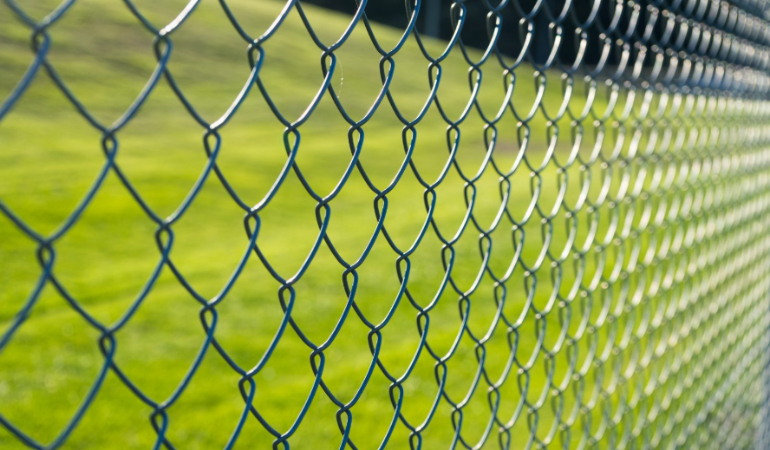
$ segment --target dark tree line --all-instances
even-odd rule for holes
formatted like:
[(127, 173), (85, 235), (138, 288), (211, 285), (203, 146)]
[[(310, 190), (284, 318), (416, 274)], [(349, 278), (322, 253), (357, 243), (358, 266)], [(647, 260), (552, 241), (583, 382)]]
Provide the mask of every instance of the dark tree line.
[[(576, 32), (584, 31), (588, 37), (588, 43), (583, 63), (591, 65), (599, 60), (602, 44), (599, 37), (615, 16), (618, 3), (614, 0), (601, 1), (597, 19), (585, 30), (580, 30), (576, 24), (585, 22), (591, 14), (594, 1), (573, 0), (570, 13), (559, 23), (562, 33), (562, 42), (559, 48), (558, 57), (562, 63), (571, 64), (576, 58), (578, 40)], [(502, 22), (501, 34), (496, 47), (505, 55), (516, 56), (521, 52), (527, 27), (522, 15), (532, 10), (537, 0), (514, 0), (519, 8), (511, 2), (500, 11)], [(466, 45), (477, 48), (486, 48), (490, 41), (490, 29), (494, 27), (494, 18), (489, 13), (488, 1), (493, 5), (499, 4), (499, 0), (467, 0), (464, 4), (466, 17), (461, 36)], [(423, 0), (417, 26), (421, 34), (450, 40), (454, 30), (452, 14), (457, 15), (457, 8), (452, 12), (453, 0)], [(560, 15), (566, 0), (545, 0), (551, 16), (543, 9), (530, 21), (534, 28), (534, 39), (528, 55), (533, 62), (540, 63), (546, 61), (552, 47), (555, 33), (552, 17)], [(400, 28), (406, 28), (415, 0), (368, 0), (365, 11), (370, 20)], [(303, 3), (309, 3), (346, 13), (353, 14), (358, 6), (356, 0), (303, 0)], [(624, 1), (619, 29), (627, 30), (629, 24), (630, 8)], [(649, 12), (642, 6), (636, 28), (641, 33), (649, 19)], [(614, 51), (610, 53), (608, 63), (612, 64), (617, 61), (619, 46), (613, 45)], [(614, 42), (620, 36), (610, 35)], [(647, 4), (642, 0), (639, 4)]]

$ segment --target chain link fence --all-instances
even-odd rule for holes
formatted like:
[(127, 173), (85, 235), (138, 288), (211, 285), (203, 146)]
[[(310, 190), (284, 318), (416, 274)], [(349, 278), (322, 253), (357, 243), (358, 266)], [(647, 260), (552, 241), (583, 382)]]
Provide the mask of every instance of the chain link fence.
[[(130, 27), (150, 36), (155, 67), (138, 96), (114, 123), (102, 121), (59, 72), (52, 50), (72, 11), (92, 6), (66, 0), (41, 18), (33, 18), (23, 1), (7, 0), (1, 14), (23, 27), (32, 61), (0, 104), (0, 137), (35, 81), (45, 77), (99, 136), (103, 159), (95, 179), (75, 207), (51, 233), (42, 232), (11, 205), (24, 203), (0, 192), (1, 217), (21, 232), (2, 241), (32, 240), (37, 261), (36, 281), (23, 302), (0, 322), (0, 377), (19, 369), (1, 358), (20, 340), (35, 352), (43, 343), (19, 335), (33, 329), (41, 295), (48, 290), (93, 333), (101, 356), (95, 376), (56, 432), (45, 434), (13, 409), (25, 401), (0, 388), (0, 424), (8, 447), (65, 448), (76, 431), (99, 434), (116, 446), (111, 427), (88, 430), (101, 413), (92, 411), (110, 379), (148, 411), (155, 448), (192, 448), (190, 441), (173, 435), (175, 412), (209, 360), (226, 366), (230, 390), (198, 407), (212, 410), (221, 398), (237, 399), (239, 411), (225, 424), (212, 421), (207, 426), (229, 430), (223, 448), (238, 448), (248, 430), (259, 429), (275, 449), (306, 448), (770, 449), (770, 172), (770, 4), (760, 0), (652, 0), (645, 2), (602, 0), (405, 1), (402, 26), (387, 45), (378, 39), (384, 30), (366, 15), (375, 0), (359, 1), (333, 40), (317, 31), (316, 8), (296, 0), (280, 4), (266, 29), (255, 33), (238, 12), (241, 2), (190, 2), (168, 23), (156, 23), (133, 1), (116, 2), (131, 18), (113, 32)], [(156, 265), (119, 318), (105, 322), (59, 275), (59, 243), (75, 230), (109, 179), (115, 178), (154, 229)], [(162, 85), (171, 89), (178, 115), (190, 119), (203, 134), (204, 170), (172, 214), (162, 214), (145, 199), (118, 151), (127, 128), (141, 118)], [(170, 274), (187, 303), (198, 305), (197, 350), (171, 394), (159, 399), (120, 362), (122, 336), (143, 310), (163, 273)], [(203, 11), (198, 3), (215, 7), (230, 23), (216, 33), (238, 35), (246, 78), (224, 114), (212, 121), (200, 112), (173, 68), (175, 36)], [(235, 265), (211, 259), (198, 264), (232, 271), (217, 295), (203, 295), (176, 257), (175, 232), (207, 185), (223, 188), (241, 216), (245, 252)], [(277, 124), (283, 145), (264, 144), (248, 173), (270, 179), (258, 201), (248, 201), (219, 156), (228, 154), (226, 131), (248, 99), (259, 99), (266, 115), (244, 133)], [(264, 283), (273, 294), (252, 299), (261, 309), (245, 319), (256, 325), (276, 317), (263, 340), (242, 336), (253, 357), (247, 366), (223, 341), (225, 308), (235, 286)], [(288, 114), (264, 74), (301, 47), (315, 51), (313, 95), (299, 114)], [(284, 270), (262, 236), (272, 209), (313, 227), (311, 246), (292, 245), (292, 228), (278, 250), (302, 253), (298, 269)], [(354, 66), (373, 62), (345, 60), (339, 55), (356, 44), (377, 52), (380, 89), (372, 95), (356, 85)], [(270, 364), (310, 377), (295, 388), (300, 405), (280, 424), (273, 417), (291, 401), (266, 406), (261, 399), (289, 395), (264, 380), (290, 376)], [(363, 346), (363, 363), (331, 383), (334, 347), (348, 337)], [(312, 408), (325, 403), (337, 436), (299, 445), (299, 430), (313, 430)], [(308, 134), (328, 143), (345, 164), (302, 163), (299, 153), (313, 151)], [(345, 207), (343, 196), (353, 189), (368, 199), (352, 207), (367, 219), (349, 222), (341, 234), (329, 231)], [(383, 154), (395, 164), (390, 172), (366, 157), (380, 131), (398, 138)], [(330, 285), (341, 291), (333, 319), (320, 319), (318, 296)], [(310, 121), (330, 117), (345, 124), (347, 137), (310, 128)], [(465, 85), (442, 89), (451, 59), (464, 70)], [(295, 214), (282, 191), (312, 202), (312, 216)], [(293, 19), (296, 47), (269, 46)], [(335, 174), (330, 188), (320, 188), (307, 173), (317, 167)], [(277, 150), (284, 155), (280, 169), (269, 173), (258, 161)], [(420, 199), (405, 212), (394, 209), (403, 188)], [(301, 340), (303, 358), (282, 356), (281, 344)], [(421, 36), (419, 29), (435, 34), (441, 25), (452, 25), (448, 42)], [(362, 287), (366, 270), (375, 270), (377, 296)], [(399, 214), (416, 216), (418, 227), (406, 231), (398, 225)], [(351, 257), (346, 242), (362, 232), (365, 244)], [(406, 98), (395, 94), (397, 84), (425, 91)], [(246, 265), (259, 265), (266, 279), (243, 276)], [(420, 394), (427, 399), (421, 413), (405, 412)], [(435, 283), (418, 281), (424, 266), (438, 274)], [(459, 210), (459, 220), (446, 220), (439, 205)], [(290, 70), (281, 76), (298, 85), (304, 77)], [(7, 251), (1, 266), (12, 274), (12, 252)], [(427, 374), (414, 388), (419, 365), (428, 365)], [(298, 288), (317, 269), (311, 290)], [(429, 266), (416, 263), (421, 250), (427, 250)], [(386, 127), (374, 123), (380, 114), (392, 118)], [(410, 319), (400, 329), (394, 323), (402, 312)], [(353, 112), (347, 102), (356, 100), (367, 107)], [(213, 233), (204, 239), (215, 244), (226, 237)], [(11, 292), (16, 279), (9, 278), (2, 289)], [(45, 115), (34, 124), (45, 134)], [(405, 362), (391, 363), (388, 354), (398, 354)], [(421, 147), (431, 132), (442, 136)], [(324, 320), (325, 334), (313, 328)], [(412, 344), (395, 347), (399, 337)], [(381, 309), (372, 314), (372, 297)]]

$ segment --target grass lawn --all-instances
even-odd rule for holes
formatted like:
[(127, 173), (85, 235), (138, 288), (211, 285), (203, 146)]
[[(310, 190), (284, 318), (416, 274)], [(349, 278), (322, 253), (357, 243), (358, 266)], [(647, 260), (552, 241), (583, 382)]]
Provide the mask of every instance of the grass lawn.
[[(548, 156), (547, 122), (541, 108), (529, 122), (532, 132), (525, 154), (516, 134), (521, 125), (510, 109), (500, 121), (492, 159), (501, 172), (510, 172), (510, 195), (501, 199), (501, 176), (485, 161), (484, 122), (476, 109), (461, 124), (455, 164), (436, 190), (435, 222), (410, 257), (408, 288), (414, 303), (402, 297), (382, 335), (381, 361), (395, 377), (404, 374), (420, 345), (416, 308), (433, 304), (426, 341), (438, 355), (447, 355), (462, 328), (460, 292), (468, 292), (471, 306), (466, 329), (479, 337), (489, 332), (484, 367), (492, 381), (504, 375), (512, 353), (516, 360), (502, 389), (498, 415), (503, 422), (518, 417), (511, 431), (514, 442), (525, 444), (533, 417), (520, 403), (541, 401), (535, 433), (543, 439), (554, 423), (544, 355), (561, 340), (560, 305), (550, 305), (554, 290), (567, 294), (575, 283), (589, 283), (591, 269), (577, 279), (571, 265), (565, 264), (562, 282), (554, 286), (550, 263), (568, 244), (564, 209), (553, 220), (553, 238), (544, 243), (542, 217), (537, 211), (516, 230), (506, 216), (490, 234), (493, 244), (487, 267), (499, 278), (518, 260), (507, 282), (503, 314), (518, 325), (512, 329), (496, 319), (495, 284), (487, 271), (476, 284), (483, 266), (479, 229), (472, 221), (463, 228), (468, 188), (459, 173), (479, 175), (471, 211), (478, 227), (489, 231), (503, 204), (517, 222), (525, 218), (534, 197), (546, 214), (557, 199), (560, 178), (553, 161), (539, 169)], [(0, 125), (0, 200), (39, 234), (51, 235), (71, 213), (105, 164), (100, 132), (83, 119), (42, 69), (26, 93)], [(212, 173), (191, 205), (174, 225), (170, 258), (194, 290), (206, 299), (215, 298), (245, 255), (249, 255), (243, 272), (218, 307), (217, 340), (237, 364), (249, 370), (259, 362), (281, 324), (280, 284), (249, 249), (242, 210)], [(40, 442), (50, 442), (72, 417), (102, 368), (98, 331), (84, 320), (49, 283), (28, 318), (0, 354), (0, 414)], [(76, 224), (55, 243), (54, 275), (87, 312), (106, 325), (118, 321), (145, 287), (161, 258), (154, 238), (158, 225), (142, 210), (112, 170)], [(122, 2), (81, 0), (51, 30), (50, 60), (75, 95), (102, 124), (113, 123), (132, 102), (156, 66), (151, 36)], [(117, 164), (156, 216), (164, 218), (173, 214), (207, 166), (203, 127), (189, 115), (166, 82), (162, 80), (132, 121), (117, 133)], [(115, 363), (155, 403), (167, 399), (187, 372), (206, 338), (199, 319), (201, 306), (165, 266), (133, 318), (116, 333)], [(205, 1), (173, 36), (170, 68), (183, 92), (205, 120), (213, 123), (229, 106), (250, 76), (246, 46), (216, 2)], [(254, 88), (223, 130), (217, 164), (244, 203), (252, 206), (262, 202), (287, 160), (283, 127)], [(186, 391), (169, 410), (168, 439), (179, 449), (223, 448), (245, 407), (237, 386), (240, 376), (210, 347)], [(260, 77), (278, 108), (289, 121), (299, 118), (323, 82), (319, 50), (308, 36), (296, 11), (267, 43)], [(315, 201), (292, 172), (262, 212), (257, 244), (280, 278), (294, 278), (318, 237)], [(64, 447), (76, 449), (150, 449), (157, 437), (149, 421), (151, 411), (110, 371), (94, 401)], [(309, 347), (288, 327), (267, 364), (257, 373), (254, 405), (272, 427), (282, 433), (290, 429), (311, 392), (313, 377)], [(331, 194), (351, 161), (348, 128), (328, 92), (300, 131), (296, 163), (318, 196)], [(292, 318), (316, 346), (329, 339), (346, 306), (344, 267), (323, 244), (296, 284)], [(375, 205), (384, 206), (355, 169), (330, 204), (328, 236), (347, 265), (358, 261), (376, 229)], [(42, 274), (36, 258), (37, 244), (5, 217), (0, 215), (0, 331), (5, 333)], [(361, 25), (337, 52), (338, 67), (330, 79), (343, 106), (354, 119), (363, 117), (380, 91), (379, 57)], [(352, 400), (372, 361), (365, 324), (351, 310), (325, 355), (324, 382), (341, 402)], [(371, 323), (383, 321), (396, 300), (400, 285), (396, 252), (380, 232), (357, 272), (356, 304)], [(386, 188), (404, 162), (403, 126), (385, 101), (355, 139), (362, 139), (361, 164), (377, 189)], [(425, 190), (409, 167), (387, 198), (385, 226), (394, 246), (406, 253), (426, 223)], [(394, 415), (386, 377), (377, 368), (353, 411), (351, 438), (361, 448), (378, 448)], [(403, 116), (415, 118), (430, 94), (428, 64), (412, 37), (396, 56), (391, 92)], [(27, 29), (4, 4), (0, 8), (0, 99), (6, 97), (33, 59)], [(414, 168), (429, 184), (438, 179), (449, 157), (447, 126), (434, 103), (415, 129)], [(337, 448), (342, 438), (335, 419), (337, 408), (320, 389), (300, 426), (289, 441), (293, 449)], [(423, 350), (404, 386), (403, 416), (415, 426), (425, 421), (438, 390), (434, 374), (435, 360)], [(475, 345), (466, 330), (446, 366), (446, 395), (458, 403), (470, 392), (479, 366)], [(450, 117), (459, 117), (469, 100), (468, 65), (457, 47), (444, 62), (438, 97)], [(468, 443), (478, 443), (491, 423), (486, 382), (483, 378), (463, 409), (461, 436)], [(260, 36), (283, 7), (282, 1), (229, 1), (248, 33)], [(501, 108), (507, 87), (500, 64), (493, 58), (484, 64), (478, 107), (491, 118)], [(451, 405), (443, 398), (423, 438), (423, 449), (448, 448), (454, 435)], [(348, 17), (307, 6), (308, 17), (323, 42), (331, 43), (347, 27)], [(532, 67), (517, 67), (512, 101), (523, 118), (538, 98)], [(250, 415), (235, 448), (268, 448), (275, 439)], [(185, 1), (135, 1), (154, 24), (169, 23)], [(548, 72), (544, 106), (552, 114), (563, 99), (560, 74)], [(566, 161), (571, 143), (569, 119), (557, 121), (556, 161)], [(459, 233), (448, 284), (437, 231), (448, 240)], [(528, 289), (536, 308), (551, 308), (542, 344), (538, 345), (538, 321), (527, 300)], [(567, 204), (574, 203), (581, 184), (578, 164), (568, 170)], [(374, 31), (385, 49), (397, 43), (401, 30), (374, 25)], [(398, 422), (388, 448), (408, 448), (409, 429)], [(0, 449), (22, 448), (16, 439), (0, 426)], [(54, 2), (37, 1), (25, 6), (39, 19)], [(553, 384), (566, 374), (566, 358), (556, 358)], [(428, 40), (428, 50), (438, 55), (446, 43)], [(576, 93), (570, 107), (579, 110), (585, 95)], [(485, 448), (498, 447), (495, 426)], [(519, 261), (514, 243), (525, 235)], [(602, 97), (593, 105), (598, 112), (608, 101)], [(588, 156), (592, 146), (585, 143), (579, 152)], [(589, 233), (580, 225), (577, 242)]]

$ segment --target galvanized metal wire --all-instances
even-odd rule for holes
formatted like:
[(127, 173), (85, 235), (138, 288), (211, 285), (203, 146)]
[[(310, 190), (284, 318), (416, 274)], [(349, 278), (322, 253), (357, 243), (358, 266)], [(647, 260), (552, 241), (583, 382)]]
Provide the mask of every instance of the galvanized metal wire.
[[(48, 76), (101, 137), (104, 162), (97, 179), (77, 207), (53, 234), (41, 234), (0, 199), (1, 214), (36, 243), (40, 274), (36, 286), (7, 328), (0, 330), (0, 353), (26, 324), (45, 286), (52, 287), (99, 337), (102, 368), (82, 404), (53, 441), (41, 442), (30, 430), (0, 414), (0, 424), (21, 443), (37, 449), (60, 448), (88, 413), (108, 374), (114, 374), (135, 397), (152, 409), (151, 424), (157, 434), (156, 448), (176, 448), (167, 433), (176, 402), (183, 396), (205, 358), (222, 358), (238, 376), (243, 410), (226, 448), (234, 448), (249, 416), (274, 437), (274, 449), (288, 449), (311, 404), (324, 397), (336, 405), (339, 440), (328, 448), (362, 448), (349, 436), (359, 401), (376, 371), (388, 379), (391, 407), (379, 416), (389, 424), (378, 448), (397, 448), (388, 439), (396, 427), (407, 427), (411, 449), (426, 448), (422, 437), (437, 421), (450, 421), (455, 433), (447, 448), (513, 448), (515, 426), (526, 424), (526, 448), (712, 449), (770, 449), (770, 170), (770, 3), (759, 0), (651, 0), (647, 2), (595, 0), (579, 14), (575, 0), (537, 2), (470, 0), (451, 3), (452, 39), (442, 55), (429, 54), (417, 29), (426, 0), (407, 1), (405, 11), (409, 19), (401, 40), (389, 50), (376, 41), (367, 13), (367, 0), (360, 0), (345, 32), (332, 44), (318, 37), (299, 0), (290, 0), (262, 36), (250, 35), (225, 0), (218, 3), (247, 48), (250, 78), (224, 115), (209, 123), (188, 100), (169, 67), (175, 34), (195, 12), (199, 2), (194, 0), (169, 24), (154, 24), (129, 0), (123, 3), (153, 39), (157, 67), (129, 109), (114, 124), (101, 123), (67, 86), (49, 57), (53, 31), (77, 1), (67, 0), (38, 22), (15, 0), (4, 0), (8, 8), (29, 30), (33, 62), (0, 106), (0, 121), (9, 116), (36, 77)], [(153, 223), (160, 259), (149, 281), (120, 320), (108, 325), (93, 316), (56, 276), (57, 244), (78, 222), (109, 174), (114, 174)], [(141, 196), (116, 159), (121, 134), (162, 82), (171, 87), (179, 102), (204, 131), (208, 165), (176, 212), (163, 218)], [(170, 270), (200, 308), (202, 348), (178, 388), (166, 399), (150, 398), (114, 359), (121, 332), (140, 309), (162, 270)], [(198, 294), (172, 260), (174, 226), (194, 202), (207, 178), (218, 181), (241, 210), (250, 248), (221, 292), (210, 299)], [(224, 129), (248, 96), (261, 96), (284, 128), (286, 163), (262, 201), (247, 204), (217, 162)], [(259, 261), (279, 284), (277, 308), (283, 308), (280, 328), (254, 367), (241, 367), (217, 339), (218, 309), (248, 261)], [(289, 14), (299, 14), (319, 50), (324, 82), (307, 110), (294, 121), (284, 115), (261, 78), (268, 51), (265, 46)], [(297, 179), (316, 203), (317, 237), (302, 267), (290, 277), (278, 273), (258, 243), (263, 214), (289, 178)], [(307, 401), (289, 429), (277, 429), (254, 403), (263, 392), (257, 378), (286, 334), (295, 333), (308, 347), (313, 381)], [(304, 126), (324, 98), (331, 99), (348, 126), (350, 165), (329, 194), (317, 192), (296, 161)], [(293, 319), (296, 289), (321, 247), (333, 252), (348, 296), (343, 314), (326, 342), (313, 342)], [(427, 304), (415, 299), (409, 287), (411, 257), (429, 233), (443, 243), (436, 262), (445, 274), (438, 292), (453, 292), (458, 306), (458, 337), (448, 353), (440, 354), (429, 345), (431, 313), (441, 296)], [(357, 120), (344, 108), (334, 77), (338, 68), (336, 53), (350, 41), (355, 29), (365, 29), (380, 57), (381, 90), (364, 116)], [(372, 239), (358, 260), (345, 259), (327, 230), (335, 199), (355, 170), (364, 178), (374, 198)], [(324, 380), (325, 355), (346, 321), (358, 321), (369, 330), (370, 366), (352, 400), (340, 399)], [(405, 158), (392, 182), (384, 186), (373, 182), (361, 157), (363, 135), (373, 114), (385, 108), (400, 120)], [(392, 250), (400, 286), (384, 321), (366, 317), (357, 295), (359, 272), (376, 240), (385, 241)], [(404, 114), (390, 88), (403, 44), (413, 38), (423, 49), (431, 91), (422, 111), (412, 120)], [(418, 238), (408, 247), (398, 246), (386, 224), (389, 194), (409, 175), (422, 184), (426, 217)], [(381, 360), (383, 333), (398, 305), (414, 308), (419, 348), (407, 371), (396, 373)], [(425, 179), (411, 157), (429, 109), (438, 109), (446, 125), (449, 160), (436, 181)], [(440, 89), (442, 61), (459, 52), (467, 62), (472, 97), (459, 119), (442, 110)], [(410, 422), (400, 409), (410, 396), (404, 389), (418, 360), (433, 363), (438, 397), (422, 423)], [(441, 183), (450, 171), (464, 179), (466, 215), (458, 232), (449, 236), (433, 214)], [(464, 168), (456, 156), (466, 118), (477, 115), (485, 122), (486, 157), (478, 174)], [(462, 338), (473, 340), (477, 366), (465, 397), (451, 396), (445, 388), (450, 363)], [(513, 88), (520, 73), (534, 72), (544, 93), (546, 80), (561, 83), (562, 102), (553, 110), (539, 94), (534, 108), (520, 104)], [(456, 281), (455, 247), (462, 236), (478, 236), (480, 272), (471, 289), (462, 289)], [(487, 46), (480, 61), (472, 59), (463, 40), (467, 5), (487, 8)], [(477, 182), (484, 171), (499, 176), (500, 208), (491, 226), (476, 219)], [(490, 329), (481, 335), (467, 324), (482, 281), (492, 282), (496, 309)], [(484, 115), (476, 97), (482, 74), (502, 73), (504, 107), (494, 116)], [(504, 118), (515, 119), (521, 150), (512, 168), (502, 167), (497, 156), (498, 133)], [(480, 440), (471, 440), (462, 419), (473, 394), (488, 397), (488, 422)], [(487, 371), (487, 343), (496, 329), (507, 333), (510, 353), (501, 377)], [(503, 55), (498, 44), (503, 26), (518, 28), (522, 39), (519, 54)], [(517, 345), (526, 320), (534, 323), (535, 354), (521, 354)], [(497, 271), (488, 264), (490, 254), (501, 247), (514, 250), (508, 271)], [(541, 255), (533, 262), (521, 259), (521, 248), (542, 238)], [(531, 132), (547, 132), (547, 150), (533, 155)], [(524, 311), (517, 318), (505, 313), (506, 300), (526, 298)], [(518, 392), (514, 415), (502, 415), (499, 406), (509, 392)], [(553, 288), (545, 305), (532, 301), (539, 282)], [(510, 181), (521, 172), (531, 177), (531, 190), (523, 192)], [(545, 343), (545, 328), (560, 330), (557, 343)], [(565, 234), (566, 246), (550, 246), (556, 229)], [(577, 83), (585, 90), (581, 108), (573, 105)], [(554, 419), (545, 431), (537, 422), (546, 410)], [(522, 218), (514, 213), (512, 204), (529, 204)], [(534, 392), (533, 376), (545, 376), (542, 390)], [(513, 272), (523, 270), (523, 287), (513, 284)], [(576, 47), (566, 57), (562, 47), (568, 37)], [(515, 24), (502, 19), (511, 10), (520, 18)], [(507, 240), (491, 239), (495, 232), (508, 234)], [(567, 269), (579, 275), (573, 281), (564, 276)], [(543, 185), (553, 186), (555, 194), (544, 194)], [(595, 102), (600, 93), (608, 99), (606, 105)]]

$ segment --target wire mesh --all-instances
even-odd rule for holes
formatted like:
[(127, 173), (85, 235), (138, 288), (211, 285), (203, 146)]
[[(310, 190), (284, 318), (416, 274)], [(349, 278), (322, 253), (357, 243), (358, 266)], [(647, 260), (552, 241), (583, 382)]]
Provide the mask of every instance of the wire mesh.
[[(405, 2), (406, 21), (394, 46), (382, 45), (366, 11), (375, 0), (360, 0), (341, 35), (330, 41), (316, 34), (305, 4), (289, 0), (262, 35), (252, 34), (225, 0), (217, 4), (242, 42), (250, 74), (224, 115), (210, 122), (196, 108), (172, 70), (174, 37), (199, 10), (194, 0), (166, 24), (153, 23), (131, 0), (123, 0), (134, 26), (151, 35), (156, 68), (129, 108), (111, 125), (98, 119), (69, 87), (49, 55), (63, 18), (81, 2), (66, 0), (38, 21), (16, 0), (5, 0), (5, 10), (28, 29), (32, 62), (0, 105), (0, 124), (9, 119), (34, 80), (47, 76), (100, 137), (104, 160), (95, 181), (68, 217), (51, 233), (40, 232), (2, 198), (2, 216), (35, 243), (39, 274), (31, 293), (0, 332), (0, 352), (14, 345), (45, 289), (52, 289), (99, 336), (100, 370), (69, 420), (47, 443), (22, 421), (9, 419), (0, 400), (0, 423), (14, 443), (42, 449), (62, 447), (90, 410), (110, 376), (149, 409), (156, 448), (183, 448), (169, 433), (176, 408), (207, 359), (223, 360), (236, 381), (229, 394), (242, 402), (223, 448), (234, 448), (250, 426), (270, 433), (273, 449), (290, 449), (299, 430), (311, 426), (308, 411), (321, 401), (333, 404), (338, 439), (311, 448), (667, 448), (770, 449), (770, 235), (770, 104), (768, 3), (756, 0), (544, 1)], [(94, 315), (57, 275), (57, 245), (76, 227), (109, 176), (115, 176), (154, 227), (159, 262), (122, 317), (108, 324)], [(202, 131), (207, 165), (177, 210), (164, 217), (146, 201), (122, 167), (118, 151), (124, 129), (143, 115), (143, 106), (164, 83)], [(176, 389), (162, 400), (147, 393), (118, 362), (118, 343), (163, 272), (169, 271), (199, 309), (201, 347)], [(247, 249), (218, 295), (203, 296), (174, 260), (175, 229), (207, 183), (220, 184), (242, 213)], [(228, 149), (222, 134), (247, 99), (257, 97), (283, 127), (284, 163), (259, 202), (246, 201), (217, 158)], [(262, 357), (247, 368), (220, 341), (219, 312), (234, 285), (253, 282), (241, 275), (248, 262), (261, 265), (278, 285), (273, 297), (257, 299), (280, 315), (276, 335), (253, 350)], [(306, 109), (294, 119), (279, 106), (262, 74), (281, 50), (267, 45), (291, 15), (300, 18), (318, 53), (320, 85)], [(300, 268), (289, 275), (276, 267), (260, 237), (266, 209), (283, 207), (279, 193), (295, 181), (314, 204), (316, 234)], [(313, 185), (297, 156), (303, 149), (303, 132), (323, 101), (333, 102), (337, 116), (347, 124), (347, 140), (334, 143), (348, 162), (328, 193)], [(277, 426), (259, 399), (279, 394), (261, 387), (262, 376), (289, 334), (301, 339), (309, 357), (293, 367), (312, 376), (301, 407), (288, 427)], [(314, 309), (311, 292), (303, 302), (297, 286), (318, 263), (319, 252), (332, 253), (336, 279), (319, 281), (344, 287), (342, 310), (325, 339), (317, 340), (295, 318), (298, 308)], [(381, 89), (362, 115), (346, 110), (345, 97), (363, 95), (343, 74), (337, 55), (356, 40), (365, 40), (378, 52)], [(363, 178), (371, 203), (365, 248), (352, 259), (341, 250), (347, 237), (329, 233), (335, 208), (354, 177)], [(366, 329), (366, 368), (346, 380), (353, 394), (342, 396), (327, 380), (327, 356), (351, 321)], [(377, 244), (386, 244), (392, 294), (379, 318), (368, 314), (358, 280)], [(399, 136), (403, 147), (389, 153), (399, 163), (392, 177), (381, 183), (377, 167), (366, 160), (365, 136), (378, 112), (398, 120), (386, 130)], [(395, 190), (406, 184), (421, 195), (420, 227), (406, 245), (389, 212)], [(404, 367), (388, 366), (386, 333), (397, 311), (409, 311), (413, 344)], [(450, 113), (441, 87), (447, 59), (461, 56), (469, 81), (460, 115)], [(404, 412), (414, 392), (407, 388), (419, 363), (431, 365), (430, 406), (418, 420)], [(440, 7), (453, 30), (438, 54), (418, 30), (430, 8)], [(439, 241), (430, 251), (441, 282), (429, 287), (414, 285), (413, 258), (430, 238)], [(454, 229), (437, 212), (448, 177), (460, 179), (462, 219)], [(430, 160), (432, 176), (415, 160), (422, 136), (436, 130), (446, 134), (444, 156)], [(416, 114), (404, 113), (392, 87), (396, 79), (429, 88)], [(467, 46), (469, 8), (484, 9), (485, 27), (471, 29), (487, 46), (479, 51)], [(408, 44), (419, 46), (424, 72), (403, 74), (398, 66)], [(449, 338), (441, 346), (432, 333), (447, 317), (434, 312), (447, 303), (455, 309)], [(371, 417), (356, 407), (377, 388), (390, 400)], [(351, 431), (366, 419), (386, 424), (381, 433), (364, 442)], [(498, 109), (482, 105), (482, 78), (495, 82)], [(482, 425), (469, 423), (470, 404), (483, 399)], [(451, 425), (451, 433), (433, 442), (425, 436), (440, 423)], [(462, 370), (452, 366), (464, 342), (472, 348)], [(482, 190), (482, 177), (492, 175), (497, 192)], [(484, 141), (469, 150), (466, 135), (481, 134)], [(482, 156), (475, 166), (459, 155), (469, 151)], [(462, 239), (472, 239), (475, 252), (459, 251)], [(505, 355), (490, 351), (494, 339), (502, 339)], [(479, 213), (481, 203), (494, 205), (491, 219)], [(516, 136), (512, 144), (501, 142), (503, 132)], [(377, 377), (386, 379), (386, 388), (371, 381)], [(491, 262), (503, 254), (504, 265)]]

